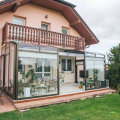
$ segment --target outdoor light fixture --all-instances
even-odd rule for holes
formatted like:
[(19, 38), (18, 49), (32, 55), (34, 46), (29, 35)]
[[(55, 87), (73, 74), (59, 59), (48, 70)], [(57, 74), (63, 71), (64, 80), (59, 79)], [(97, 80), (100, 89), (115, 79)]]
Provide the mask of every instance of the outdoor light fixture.
[(48, 15), (46, 15), (45, 17), (47, 20), (48, 16)]
[(91, 45), (87, 45), (86, 48), (89, 48), (90, 46)]

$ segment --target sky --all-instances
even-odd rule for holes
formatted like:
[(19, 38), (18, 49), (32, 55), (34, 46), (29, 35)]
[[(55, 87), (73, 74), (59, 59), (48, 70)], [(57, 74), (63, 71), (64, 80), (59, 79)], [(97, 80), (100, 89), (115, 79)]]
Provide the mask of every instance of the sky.
[(65, 0), (72, 3), (76, 5), (77, 5), (75, 9), (77, 10), (80, 15), (84, 20), (90, 28), (94, 33), (99, 40), (100, 42), (98, 44), (90, 46), (91, 47), (87, 49), (87, 51), (96, 52), (102, 53), (105, 54), (109, 53), (110, 49), (114, 46), (118, 45), (120, 42), (120, 0)]
[(99, 40), (100, 41), (99, 43), (95, 45), (91, 45), (90, 48), (86, 49), (88, 50), (86, 51), (97, 52), (105, 54), (109, 53), (109, 50), (114, 46), (118, 45), (118, 43), (120, 43), (120, 8), (120, 0), (65, 0), (72, 3), (76, 5), (76, 9), (80, 15), (84, 20), (90, 28), (94, 33)]

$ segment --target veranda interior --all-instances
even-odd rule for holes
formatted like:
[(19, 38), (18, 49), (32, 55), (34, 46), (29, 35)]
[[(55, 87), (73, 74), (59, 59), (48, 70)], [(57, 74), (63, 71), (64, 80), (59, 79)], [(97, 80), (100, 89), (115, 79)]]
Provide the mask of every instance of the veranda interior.
[(2, 75), (3, 85), (5, 85), (5, 90), (8, 95), (13, 99), (22, 99), (47, 96), (63, 94), (69, 94), (75, 92), (80, 92), (84, 90), (79, 88), (79, 82), (85, 83), (85, 90), (100, 88), (106, 87), (105, 74), (105, 56), (101, 54), (92, 53), (84, 52), (85, 48), (85, 39), (81, 37), (81, 38), (77, 37), (54, 32), (50, 31), (41, 30), (41, 29), (34, 28), (8, 23), (7, 22), (3, 28), (2, 53), (1, 63), (2, 61)]

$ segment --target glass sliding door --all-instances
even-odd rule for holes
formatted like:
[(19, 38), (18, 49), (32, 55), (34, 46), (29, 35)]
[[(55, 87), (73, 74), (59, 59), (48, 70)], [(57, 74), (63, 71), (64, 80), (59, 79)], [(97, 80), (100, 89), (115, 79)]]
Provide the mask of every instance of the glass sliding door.
[[(16, 48), (16, 44), (15, 44), (11, 42), (7, 43), (5, 45), (2, 49), (2, 69), (1, 73), (2, 72), (1, 76), (3, 81), (2, 84), (3, 87), (5, 84), (5, 91), (10, 97), (14, 99), (15, 97), (15, 93), (14, 95), (15, 91), (14, 89), (15, 85), (14, 87), (15, 83), (15, 60)], [(4, 49), (5, 46), (6, 49)]]
[(93, 56), (90, 56), (86, 54), (86, 89), (90, 89), (101, 88), (105, 87), (105, 61), (104, 57), (96, 57), (96, 54), (95, 57), (93, 53)]
[[(57, 54), (44, 54), (40, 53), (24, 52), (19, 52), (18, 63), (18, 98), (25, 98), (39, 96), (43, 96), (47, 95), (58, 94), (58, 87), (57, 70)], [(34, 57), (33, 55), (34, 53)]]

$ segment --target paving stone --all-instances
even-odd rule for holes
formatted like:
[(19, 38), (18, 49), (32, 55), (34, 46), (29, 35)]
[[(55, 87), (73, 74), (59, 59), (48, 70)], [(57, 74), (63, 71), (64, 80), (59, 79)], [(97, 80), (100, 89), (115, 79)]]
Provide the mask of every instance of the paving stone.
[(66, 96), (61, 96), (63, 97), (59, 96), (58, 98), (58, 96), (55, 98), (56, 97), (52, 98), (51, 96), (51, 99), (47, 99), (47, 98), (43, 100), (39, 100), (35, 101), (25, 102), (23, 100), (23, 103), (15, 103), (15, 105), (19, 110), (29, 108), (43, 106), (51, 105), (52, 104), (67, 103), (74, 100), (80, 100), (78, 99), (85, 100), (83, 99), (94, 97), (103, 95), (108, 94), (112, 92), (116, 92), (114, 90), (108, 89), (103, 89), (99, 90), (96, 90), (88, 92), (85, 92), (81, 94), (82, 93), (74, 94), (75, 95), (71, 94), (73, 95), (70, 94)]

